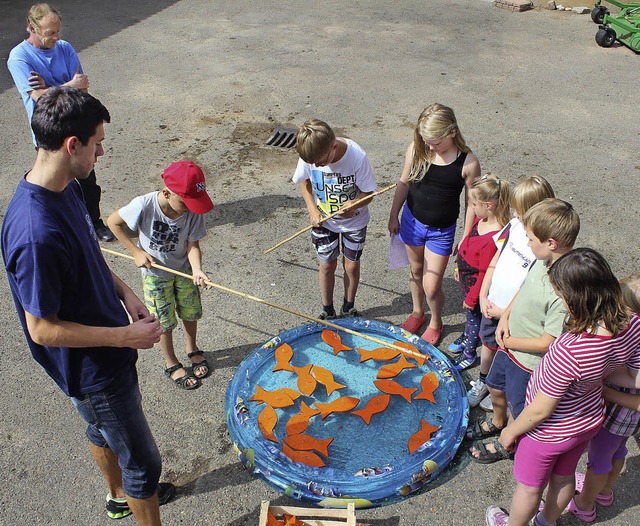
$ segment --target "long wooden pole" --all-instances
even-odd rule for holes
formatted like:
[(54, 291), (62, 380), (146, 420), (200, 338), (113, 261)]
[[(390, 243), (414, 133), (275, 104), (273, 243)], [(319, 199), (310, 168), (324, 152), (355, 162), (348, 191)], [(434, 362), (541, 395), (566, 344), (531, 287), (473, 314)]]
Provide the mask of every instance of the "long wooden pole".
[[(372, 336), (366, 335), (326, 320), (322, 320), (266, 300), (219, 285), (208, 280), (205, 280), (205, 284), (210, 287), (242, 297), (246, 299), (260, 303), (309, 320), (358, 337), (374, 342), (386, 347), (392, 348), (421, 361), (426, 359), (425, 355), (393, 344)], [(152, 267), (186, 278), (193, 279), (193, 276), (152, 262)], [(135, 261), (135, 257), (102, 247), (100, 248), (103, 252)]]
[[(315, 225), (310, 225), (302, 229), (270, 248), (264, 251), (264, 254), (267, 254), (271, 252), (300, 235), (312, 229)], [(391, 185), (366, 196), (351, 203), (347, 206), (351, 206), (358, 204), (390, 190), (396, 187), (397, 183)], [(342, 210), (339, 210), (327, 216), (322, 218), (321, 223), (330, 219), (340, 214)]]

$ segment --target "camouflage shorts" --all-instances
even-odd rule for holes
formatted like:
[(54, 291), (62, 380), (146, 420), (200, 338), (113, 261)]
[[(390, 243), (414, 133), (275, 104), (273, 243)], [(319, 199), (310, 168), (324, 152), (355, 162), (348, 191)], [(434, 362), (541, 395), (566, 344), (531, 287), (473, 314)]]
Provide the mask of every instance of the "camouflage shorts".
[(144, 300), (149, 311), (157, 317), (165, 332), (173, 330), (177, 324), (176, 316), (185, 321), (196, 321), (202, 317), (202, 307), (199, 288), (195, 285), (191, 279), (180, 276), (165, 278), (144, 274), (143, 278)]

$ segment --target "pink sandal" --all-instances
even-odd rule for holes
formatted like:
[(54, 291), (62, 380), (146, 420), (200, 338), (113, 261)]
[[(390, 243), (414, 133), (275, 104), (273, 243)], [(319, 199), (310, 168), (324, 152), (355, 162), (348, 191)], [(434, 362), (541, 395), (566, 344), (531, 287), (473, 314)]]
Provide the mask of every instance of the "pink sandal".
[(572, 498), (567, 508), (567, 510), (580, 520), (586, 522), (592, 522), (596, 520), (596, 510), (594, 505), (592, 509), (587, 511), (581, 510), (577, 507), (573, 498)]
[(434, 346), (438, 344), (442, 336), (444, 329), (444, 325), (441, 325), (440, 328), (433, 328), (429, 326), (426, 330), (422, 335), (421, 338), (428, 343)]
[[(607, 507), (611, 506), (614, 501), (614, 496), (612, 492), (610, 495), (603, 495), (599, 494), (596, 498), (596, 503), (602, 506)], [(575, 488), (577, 493), (581, 493), (583, 489), (585, 478), (585, 474), (576, 471), (575, 476)]]
[(421, 318), (417, 318), (411, 313), (408, 318), (400, 325), (401, 328), (411, 333), (415, 334), (424, 323), (426, 320), (426, 313)]

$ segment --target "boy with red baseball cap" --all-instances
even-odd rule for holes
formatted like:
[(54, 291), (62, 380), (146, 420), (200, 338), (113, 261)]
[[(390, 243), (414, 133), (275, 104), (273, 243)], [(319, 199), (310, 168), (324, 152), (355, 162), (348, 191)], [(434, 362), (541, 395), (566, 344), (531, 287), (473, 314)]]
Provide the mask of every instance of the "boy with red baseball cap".
[[(108, 224), (114, 234), (133, 256), (137, 266), (142, 269), (143, 278), (144, 300), (149, 311), (156, 315), (163, 327), (160, 345), (166, 363), (165, 374), (180, 388), (190, 390), (198, 388), (210, 371), (209, 364), (196, 344), (197, 320), (202, 317), (202, 307), (198, 286), (203, 286), (208, 278), (202, 269), (202, 260), (199, 242), (206, 234), (203, 214), (212, 210), (214, 204), (207, 193), (204, 172), (194, 163), (186, 160), (172, 163), (163, 171), (164, 188), (135, 198), (126, 206), (113, 213), (108, 220)], [(186, 341), (186, 352), (191, 362), (191, 369), (185, 368), (175, 355), (172, 333), (177, 324), (177, 315), (183, 322)], [(156, 262), (161, 265), (193, 276), (193, 280), (172, 274), (151, 266)], [(137, 245), (130, 239), (126, 228), (139, 236)]]

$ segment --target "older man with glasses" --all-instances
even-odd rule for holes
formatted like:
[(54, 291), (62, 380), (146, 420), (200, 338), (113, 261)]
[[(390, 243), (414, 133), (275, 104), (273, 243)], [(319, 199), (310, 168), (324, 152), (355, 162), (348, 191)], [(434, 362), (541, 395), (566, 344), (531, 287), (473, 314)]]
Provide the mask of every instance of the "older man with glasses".
[[(49, 4), (33, 4), (27, 15), (27, 24), (28, 38), (12, 49), (7, 64), (16, 85), (22, 97), (30, 124), (35, 105), (39, 97), (51, 87), (60, 86), (67, 86), (87, 91), (89, 87), (89, 79), (83, 72), (79, 59), (72, 45), (60, 38), (61, 24), (61, 17), (58, 11)], [(95, 171), (92, 171), (87, 179), (79, 181), (87, 208), (97, 235), (100, 240), (108, 242), (113, 240), (114, 236), (101, 219), (99, 206), (101, 194), (101, 190), (96, 181)], [(33, 141), (37, 149), (35, 138), (32, 132)]]

